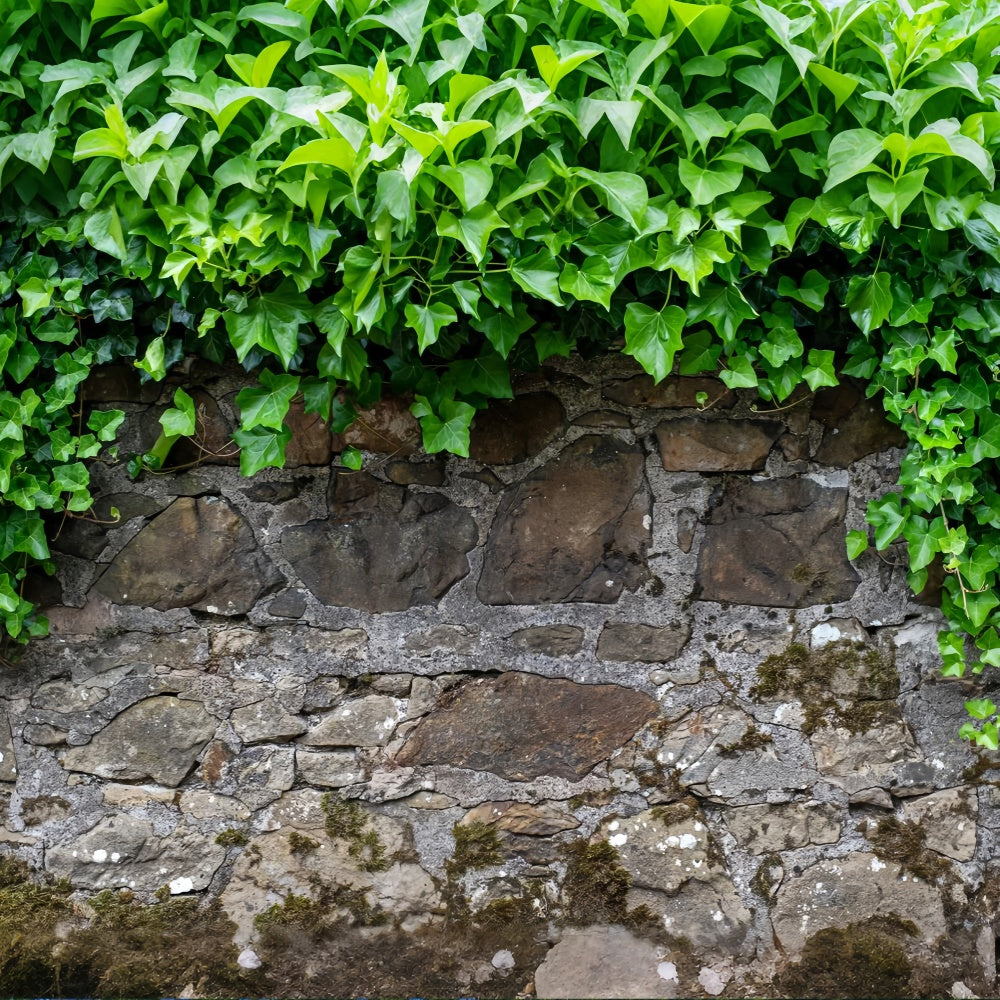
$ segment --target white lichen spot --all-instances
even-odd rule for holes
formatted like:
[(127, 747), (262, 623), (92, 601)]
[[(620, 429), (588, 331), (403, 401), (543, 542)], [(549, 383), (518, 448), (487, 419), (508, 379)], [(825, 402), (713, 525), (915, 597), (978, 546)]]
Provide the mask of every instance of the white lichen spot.
[(206, 605), (206, 611), (211, 614), (219, 614), (219, 608), (215, 606), (211, 605)]
[(701, 832), (705, 829), (703, 824), (699, 821), (695, 821), (693, 825), (696, 832)]
[(120, 852), (113, 852), (110, 857), (112, 862), (115, 863), (119, 862), (121, 858)]
[(817, 647), (821, 647), (835, 642), (841, 638), (842, 634), (840, 628), (826, 621), (815, 626), (811, 631), (812, 646)]
[(614, 831), (618, 830), (620, 825), (618, 821), (614, 819), (609, 825), (609, 830), (613, 832)]
[(609, 580), (606, 580), (605, 586), (609, 588), (614, 586), (614, 581), (611, 579), (607, 579)]
[(189, 877), (183, 876), (173, 879), (168, 883), (168, 887), (171, 894), (181, 894), (193, 891), (193, 880)]
[(107, 860), (108, 854), (106, 850), (102, 849), (98, 849), (94, 851), (92, 856), (94, 861), (101, 864)]
[(395, 725), (395, 721), (392, 717), (388, 717), (382, 722), (382, 727), (387, 730), (391, 730)]
[(678, 983), (678, 974), (674, 963), (664, 961), (657, 964), (657, 973), (660, 978), (666, 981)]
[(698, 843), (698, 839), (692, 834), (686, 833), (679, 836), (679, 847), (683, 849), (691, 849), (697, 847)]
[(873, 858), (871, 862), (870, 867), (872, 872), (877, 872), (885, 869), (887, 865), (876, 858)]
[(515, 967), (516, 962), (512, 952), (506, 949), (501, 949), (495, 953), (491, 960), (491, 965), (498, 970), (509, 970)]
[(643, 527), (645, 530), (649, 530), (652, 524), (652, 520), (649, 514), (644, 514), (642, 521)]
[(612, 846), (617, 847), (623, 846), (627, 841), (627, 835), (623, 833), (614, 835), (609, 838), (609, 842)]
[(713, 913), (713, 921), (720, 922), (724, 920), (724, 914), (718, 910)]
[(242, 968), (247, 969), (257, 969), (262, 965), (261, 960), (251, 947), (247, 947), (242, 950), (237, 958), (237, 965)]

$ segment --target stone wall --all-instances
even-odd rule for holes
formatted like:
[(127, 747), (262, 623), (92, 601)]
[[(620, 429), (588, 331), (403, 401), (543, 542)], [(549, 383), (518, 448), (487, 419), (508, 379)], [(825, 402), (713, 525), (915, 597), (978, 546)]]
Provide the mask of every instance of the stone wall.
[[(900, 441), (853, 385), (764, 412), (712, 379), (674, 378), (656, 387), (624, 358), (596, 364), (567, 361), (521, 380), (516, 399), (478, 417), (469, 460), (425, 456), (404, 401), (383, 403), (339, 441), (299, 411), (287, 467), (242, 480), (227, 442), (238, 375), (193, 369), (184, 381), (199, 405), (199, 440), (174, 448), (175, 471), (130, 482), (120, 461), (95, 463), (96, 514), (55, 525), (58, 573), (36, 591), (49, 608), (53, 632), (0, 672), (0, 989), (25, 993), (202, 995), (751, 996), (994, 995), (999, 805), (991, 760), (979, 760), (955, 737), (970, 688), (936, 677), (934, 594), (920, 604), (907, 593), (900, 552), (845, 560), (843, 536), (893, 478)], [(126, 372), (108, 369), (89, 383), (89, 402), (128, 410), (125, 451), (149, 448), (173, 387), (139, 386)], [(332, 468), (331, 455), (346, 442), (366, 449), (365, 472)], [(30, 944), (2, 944), (31, 917)]]

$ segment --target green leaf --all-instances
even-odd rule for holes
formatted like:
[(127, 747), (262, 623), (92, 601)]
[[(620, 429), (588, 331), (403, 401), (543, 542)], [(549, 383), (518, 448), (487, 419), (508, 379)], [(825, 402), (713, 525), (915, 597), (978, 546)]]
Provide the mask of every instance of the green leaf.
[(838, 382), (834, 369), (834, 351), (810, 349), (807, 358), (807, 363), (803, 370), (803, 377), (813, 392), (824, 386), (836, 386)]
[(233, 435), (234, 440), (240, 449), (240, 471), (245, 476), (251, 476), (267, 467), (283, 467), (285, 458), (285, 449), (292, 436), (292, 430), (286, 426), (276, 429), (260, 425), (248, 430), (241, 427)]
[(679, 365), (679, 374), (686, 376), (699, 374), (707, 371), (714, 372), (717, 368), (722, 349), (722, 345), (717, 342), (707, 330), (700, 330), (686, 337), (684, 343), (684, 349), (681, 355)]
[(556, 49), (549, 45), (534, 45), (531, 49), (540, 75), (553, 93), (562, 79), (585, 62), (601, 54), (604, 49), (583, 43), (562, 39), (557, 44)]
[(193, 399), (182, 389), (178, 387), (173, 396), (174, 408), (169, 408), (160, 416), (159, 421), (166, 436), (170, 437), (194, 435), (196, 428), (196, 417)]
[(291, 402), (299, 389), (299, 376), (284, 374), (276, 375), (264, 369), (259, 376), (260, 386), (243, 388), (236, 397), (236, 403), (240, 410), (242, 430), (248, 431), (259, 426), (276, 429), (281, 428)]
[(889, 274), (884, 271), (865, 277), (856, 276), (851, 278), (846, 299), (846, 303), (852, 319), (862, 332), (866, 335), (881, 326), (889, 317), (892, 306), (891, 283)]
[(801, 285), (797, 286), (789, 277), (783, 276), (779, 279), (778, 286), (779, 295), (794, 299), (817, 313), (823, 309), (830, 284), (829, 280), (816, 270), (809, 270), (802, 278)]
[(888, 547), (902, 532), (906, 522), (906, 515), (901, 508), (901, 496), (897, 493), (891, 493), (879, 500), (868, 501), (867, 510), (867, 521), (875, 530), (875, 538), (876, 548), (881, 551)]
[(724, 195), (737, 189), (743, 178), (743, 169), (740, 165), (724, 166), (713, 169), (702, 168), (682, 157), (678, 161), (678, 171), (681, 182), (690, 194), (695, 205), (708, 205)]
[(406, 324), (417, 332), (418, 347), (421, 354), (428, 347), (437, 342), (441, 329), (457, 320), (457, 315), (454, 309), (447, 305), (439, 302), (432, 302), (426, 305), (407, 303), (405, 309)]
[(846, 536), (846, 546), (848, 559), (855, 560), (868, 549), (868, 537), (867, 532), (859, 530), (850, 530)]
[(964, 703), (966, 711), (974, 718), (980, 720), (986, 720), (996, 713), (997, 707), (995, 703), (987, 698), (982, 698), (968, 700)]
[(284, 288), (253, 297), (242, 311), (228, 310), (222, 315), (230, 341), (235, 349), (238, 360), (242, 362), (255, 346), (280, 358), (284, 365), (288, 366), (298, 349), (300, 327), (311, 319), (311, 307), (306, 297)]
[(865, 172), (883, 150), (883, 138), (877, 133), (864, 128), (847, 130), (836, 135), (831, 140), (827, 155), (827, 178), (823, 190), (826, 191)]
[(854, 92), (860, 82), (858, 78), (843, 73), (819, 63), (810, 63), (808, 70), (833, 94), (835, 101), (835, 106), (838, 111)]
[(483, 202), (459, 218), (447, 211), (441, 212), (436, 227), (438, 235), (457, 239), (470, 254), (477, 265), (481, 264), (486, 255), (490, 238), (494, 231), (508, 226), (491, 204)]
[(661, 235), (658, 242), (658, 252), (653, 265), (657, 270), (671, 269), (690, 287), (693, 294), (697, 295), (700, 282), (714, 272), (715, 263), (725, 263), (732, 259), (734, 253), (728, 248), (724, 235), (713, 230), (705, 230), (692, 240), (674, 241), (665, 235)]
[(559, 292), (559, 266), (550, 251), (543, 248), (512, 263), (510, 269), (511, 277), (523, 290), (536, 297), (549, 301), (558, 306), (562, 306), (563, 302)]
[(353, 470), (358, 471), (362, 468), (364, 459), (361, 451), (352, 445), (344, 448), (340, 455), (341, 464), (345, 467)]
[(941, 631), (937, 637), (938, 647), (943, 661), (942, 670), (942, 675), (946, 677), (962, 677), (965, 671), (966, 663), (964, 648), (964, 641), (961, 635), (951, 631)]
[(672, 372), (675, 353), (683, 347), (681, 335), (687, 318), (684, 310), (678, 306), (666, 305), (659, 311), (635, 302), (627, 304), (625, 315), (625, 353), (634, 357), (658, 383)]
[(924, 182), (928, 172), (927, 167), (917, 170), (911, 171), (894, 180), (881, 174), (868, 176), (867, 183), (870, 198), (885, 212), (894, 228), (899, 228), (903, 213), (923, 190)]
[(610, 310), (611, 296), (617, 286), (608, 263), (603, 257), (588, 257), (580, 267), (572, 263), (567, 264), (559, 278), (559, 286), (562, 291), (581, 301), (592, 301)]
[(708, 54), (724, 28), (731, 12), (727, 4), (698, 4), (683, 2), (679, 0), (670, 0), (670, 9), (678, 21), (695, 39), (704, 54)]
[(424, 449), (429, 454), (447, 451), (462, 457), (468, 457), (469, 449), (469, 428), (476, 411), (474, 407), (466, 403), (445, 398), (435, 410), (426, 396), (416, 394), (409, 411), (420, 421)]

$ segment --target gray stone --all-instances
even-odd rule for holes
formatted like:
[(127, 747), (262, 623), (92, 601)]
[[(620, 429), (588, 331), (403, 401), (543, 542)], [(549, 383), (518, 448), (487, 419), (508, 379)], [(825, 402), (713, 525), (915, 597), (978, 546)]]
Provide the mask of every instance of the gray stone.
[(465, 625), (456, 625), (444, 624), (436, 626), (425, 632), (409, 634), (405, 641), (405, 648), (409, 651), (421, 656), (428, 656), (440, 652), (456, 653), (465, 655), (473, 653), (478, 645), (479, 634), (477, 630)]
[(346, 692), (346, 681), (341, 677), (321, 676), (308, 683), (304, 694), (303, 711), (313, 711), (329, 709), (334, 707), (342, 702)]
[(207, 497), (196, 499), (181, 497), (150, 522), (126, 546), (95, 585), (96, 592), (115, 603), (145, 606), (162, 610), (185, 607), (226, 615), (245, 614), (262, 595), (282, 582), (282, 578), (258, 544), (246, 520), (223, 499)]
[(843, 542), (847, 489), (826, 487), (808, 478), (755, 481), (734, 479), (727, 481), (721, 501), (710, 516), (699, 558), (698, 579), (702, 600), (770, 607), (803, 607), (849, 600), (861, 579), (848, 560)]
[(476, 823), (487, 824), (514, 834), (533, 836), (549, 836), (565, 830), (578, 828), (580, 821), (574, 815), (545, 802), (540, 805), (511, 801), (484, 802), (469, 811), (460, 821), (460, 826)]
[(116, 780), (140, 780), (150, 777), (159, 784), (176, 787), (190, 771), (201, 751), (215, 733), (218, 722), (206, 713), (201, 703), (169, 696), (158, 696), (140, 701), (117, 716), (86, 745), (68, 750), (60, 761), (65, 768)]
[(626, 928), (618, 926), (594, 926), (589, 928), (568, 929), (535, 972), (534, 981), (536, 996), (550, 998), (668, 998), (690, 995), (688, 991), (678, 989), (676, 964), (650, 941), (635, 937)]
[(921, 824), (925, 832), (927, 847), (957, 861), (972, 861), (976, 852), (978, 803), (975, 790), (967, 786), (947, 789), (908, 801), (903, 808), (903, 819)]
[(17, 780), (17, 769), (10, 724), (6, 715), (0, 712), (0, 781), (13, 782)]
[(665, 471), (720, 472), (755, 471), (763, 469), (768, 455), (781, 429), (781, 425), (775, 422), (708, 419), (693, 417), (686, 417), (663, 422), (655, 429), (662, 463)]
[(643, 693), (613, 685), (589, 685), (519, 673), (506, 673), (497, 678), (482, 678), (461, 685), (438, 710), (421, 720), (396, 757), (402, 765), (443, 765), (489, 771), (514, 780), (529, 780), (541, 775), (580, 779), (656, 714), (656, 702)]
[(353, 500), (331, 504), (330, 518), (284, 529), (281, 539), (282, 551), (304, 583), (321, 602), (330, 606), (350, 607), (372, 612), (398, 611), (435, 601), (469, 571), (467, 554), (478, 538), (471, 514), (437, 494), (408, 492), (400, 487), (376, 484)]
[(305, 733), (308, 729), (306, 722), (300, 717), (290, 715), (273, 699), (268, 698), (253, 704), (233, 710), (231, 721), (236, 734), (244, 744), (281, 741), (290, 739)]
[(45, 711), (67, 714), (88, 710), (108, 695), (107, 689), (98, 686), (92, 687), (65, 680), (56, 680), (41, 685), (33, 694), (31, 700), (32, 707)]
[(554, 624), (556, 625), (533, 626), (522, 629), (509, 636), (510, 641), (518, 647), (552, 657), (571, 656), (580, 651), (583, 642), (584, 630), (576, 626), (565, 624)]
[(310, 785), (321, 787), (340, 787), (364, 781), (365, 772), (352, 751), (313, 751), (302, 749), (296, 749), (296, 766), (298, 777)]
[(371, 689), (375, 692), (400, 697), (406, 697), (409, 693), (413, 679), (413, 675), (408, 673), (390, 673), (376, 675), (371, 682)]
[(822, 861), (808, 867), (798, 876), (786, 879), (778, 891), (771, 916), (775, 936), (779, 945), (789, 958), (797, 957), (810, 936), (822, 929), (832, 927), (840, 928), (876, 917), (892, 915), (912, 922), (917, 926), (919, 938), (929, 949), (947, 929), (941, 890), (920, 880), (910, 877), (895, 863), (881, 861), (873, 853), (853, 853), (845, 857)]
[(677, 657), (690, 637), (690, 625), (686, 622), (676, 622), (668, 626), (655, 626), (643, 624), (609, 623), (604, 626), (597, 644), (597, 655), (599, 659), (607, 661), (650, 663), (663, 663)]
[(26, 743), (42, 746), (53, 746), (66, 743), (67, 731), (47, 724), (26, 724), (21, 735)]
[(624, 444), (616, 438), (587, 435), (567, 446), (561, 453), (518, 484), (505, 490), (486, 544), (482, 574), (476, 591), (481, 602), (492, 605), (531, 604), (579, 601), (608, 603), (616, 601), (625, 587), (634, 589), (648, 577), (645, 558), (650, 536), (649, 520), (650, 500), (644, 486), (644, 457), (640, 446)]
[(404, 703), (397, 699), (382, 695), (369, 695), (362, 698), (341, 702), (339, 706), (327, 715), (298, 742), (305, 746), (382, 746), (389, 740), (396, 726), (405, 716)]
[(870, 728), (859, 732), (840, 726), (823, 725), (810, 735), (810, 742), (814, 750), (817, 768), (820, 773), (842, 785), (848, 792), (875, 787), (885, 787), (899, 765), (919, 757), (910, 729), (902, 718), (895, 702), (870, 702), (865, 705), (884, 706), (884, 712)]
[(306, 599), (303, 591), (296, 589), (292, 589), (281, 592), (268, 606), (268, 613), (276, 617), (295, 619), (301, 618), (306, 608)]
[(796, 849), (807, 846), (835, 843), (839, 840), (842, 827), (842, 810), (831, 803), (805, 802), (773, 805), (751, 805), (727, 810), (725, 816), (726, 826), (744, 849), (757, 854)]
[(850, 794), (849, 801), (851, 805), (866, 805), (873, 808), (889, 810), (894, 808), (893, 800), (885, 789), (877, 787), (858, 789)]

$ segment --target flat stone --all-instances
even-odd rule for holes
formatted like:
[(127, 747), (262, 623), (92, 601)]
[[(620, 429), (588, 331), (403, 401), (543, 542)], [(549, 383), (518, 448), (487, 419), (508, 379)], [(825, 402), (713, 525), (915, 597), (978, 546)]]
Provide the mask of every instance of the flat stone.
[(387, 463), (385, 467), (385, 473), (391, 482), (404, 486), (411, 485), (440, 486), (445, 483), (445, 464), (439, 460), (420, 462), (409, 462), (401, 460), (395, 460)]
[(775, 422), (709, 419), (694, 417), (683, 417), (663, 422), (655, 430), (662, 463), (665, 471), (722, 472), (755, 471), (763, 469), (768, 455), (781, 430), (781, 425)]
[(184, 607), (226, 615), (245, 614), (265, 592), (277, 586), (283, 579), (258, 544), (246, 520), (222, 499), (181, 497), (150, 522), (123, 549), (95, 585), (95, 591), (114, 603), (145, 606), (162, 610)]
[(177, 806), (182, 813), (198, 820), (228, 820), (242, 822), (250, 818), (250, 812), (242, 802), (231, 796), (217, 795), (204, 789), (192, 789), (181, 793)]
[(519, 630), (508, 637), (510, 641), (520, 648), (554, 657), (575, 655), (582, 647), (584, 630), (576, 626), (565, 624), (533, 626)]
[(472, 460), (486, 464), (503, 465), (519, 463), (535, 455), (562, 432), (565, 426), (565, 412), (559, 400), (548, 392), (520, 396), (512, 400), (496, 402), (477, 414), (470, 435), (469, 455)]
[(139, 780), (150, 778), (159, 784), (175, 788), (190, 771), (201, 751), (215, 733), (218, 722), (203, 709), (202, 703), (170, 696), (156, 696), (139, 702), (119, 714), (86, 745), (69, 749), (60, 761), (67, 770), (88, 773), (115, 780)]
[(342, 702), (298, 742), (305, 746), (383, 746), (390, 738), (396, 726), (405, 716), (404, 702), (389, 696), (379, 695), (369, 695), (362, 698)]
[(120, 887), (150, 892), (168, 884), (172, 894), (201, 890), (206, 888), (225, 857), (225, 848), (214, 843), (214, 834), (206, 834), (183, 824), (167, 835), (157, 835), (150, 821), (127, 815), (116, 815), (105, 819), (70, 844), (52, 847), (45, 854), (46, 869), (54, 875), (68, 878), (75, 887), (96, 890)]
[(23, 799), (21, 807), (21, 816), (26, 826), (34, 826), (55, 820), (56, 821), (63, 819), (72, 812), (72, 804), (61, 796), (41, 795)]
[(306, 609), (306, 597), (304, 592), (298, 589), (291, 589), (282, 592), (270, 603), (267, 609), (268, 613), (276, 617), (282, 617), (292, 619), (298, 619), (302, 617)]
[(832, 803), (813, 802), (750, 805), (726, 810), (725, 825), (744, 849), (756, 854), (798, 849), (805, 846), (835, 843), (839, 840), (842, 827), (842, 810)]
[(305, 412), (304, 402), (300, 400), (291, 402), (283, 423), (292, 430), (292, 436), (286, 447), (284, 467), (289, 469), (306, 466), (329, 466), (332, 456), (332, 447), (331, 434), (328, 426), (318, 414)]
[(735, 394), (717, 379), (708, 377), (670, 376), (658, 383), (645, 373), (626, 380), (614, 382), (604, 386), (603, 395), (608, 399), (626, 406), (648, 408), (694, 408), (699, 406), (698, 395), (705, 392), (714, 409), (730, 409), (735, 403)]
[(554, 999), (595, 997), (614, 998), (671, 998), (690, 994), (679, 990), (675, 963), (670, 963), (652, 942), (636, 937), (624, 927), (613, 925), (567, 929), (535, 972), (534, 980), (536, 996)]
[(425, 632), (418, 632), (408, 635), (404, 644), (408, 651), (421, 656), (427, 656), (442, 652), (462, 654), (472, 654), (478, 646), (479, 635), (478, 631), (466, 625), (454, 625), (446, 624), (436, 626)]
[(17, 780), (17, 769), (10, 724), (6, 715), (0, 712), (0, 781), (13, 782)]
[(421, 434), (419, 424), (409, 411), (410, 399), (402, 396), (386, 396), (370, 409), (360, 411), (355, 422), (340, 435), (334, 435), (332, 439), (333, 450), (340, 453), (347, 445), (366, 451), (404, 457), (411, 455), (420, 446)]
[(607, 661), (651, 663), (664, 663), (677, 657), (690, 637), (690, 626), (686, 621), (674, 623), (668, 626), (655, 626), (643, 624), (609, 623), (604, 626), (597, 643), (597, 658)]
[(378, 484), (340, 503), (335, 496), (329, 518), (285, 529), (281, 538), (281, 549), (304, 583), (321, 602), (329, 606), (350, 607), (371, 612), (401, 611), (415, 605), (433, 603), (469, 571), (467, 554), (477, 542), (477, 530), (470, 513), (439, 495), (406, 491), (401, 487)]
[[(97, 560), (107, 545), (109, 530), (120, 527), (136, 517), (148, 517), (164, 509), (165, 502), (133, 492), (121, 492), (96, 496), (93, 507), (93, 520), (80, 517), (68, 518), (63, 524), (57, 537), (51, 539), (50, 544), (53, 549), (91, 561)], [(113, 509), (117, 511), (117, 516), (113, 513)]]
[(483, 823), (511, 833), (532, 836), (547, 836), (578, 827), (581, 823), (575, 816), (550, 804), (534, 805), (527, 803), (511, 801), (484, 802), (472, 809), (460, 820), (459, 825), (468, 825), (472, 823)]
[(614, 428), (626, 428), (631, 426), (631, 422), (626, 414), (616, 411), (603, 409), (588, 412), (575, 418), (573, 422), (575, 426), (601, 429)]
[(396, 757), (400, 765), (442, 765), (488, 771), (513, 780), (530, 780), (542, 774), (579, 780), (655, 715), (657, 702), (643, 693), (613, 685), (591, 685), (521, 673), (507, 673), (495, 678), (480, 678), (458, 686), (443, 704), (419, 723)]
[(65, 743), (68, 734), (66, 730), (60, 729), (47, 724), (26, 724), (22, 732), (22, 737), (26, 743), (42, 746), (53, 746)]
[(856, 589), (860, 578), (847, 559), (844, 541), (847, 488), (829, 488), (807, 478), (759, 481), (732, 479), (727, 482), (720, 502), (710, 515), (699, 557), (698, 580), (702, 600), (768, 607), (802, 607), (848, 600)]
[(31, 706), (44, 711), (69, 714), (87, 710), (102, 700), (108, 694), (108, 690), (99, 686), (92, 687), (78, 684), (68, 680), (54, 680), (41, 685), (32, 693)]
[(365, 772), (352, 751), (318, 751), (299, 748), (296, 752), (296, 769), (298, 777), (309, 785), (332, 788), (342, 787), (360, 782), (365, 780)]
[(976, 852), (978, 803), (975, 790), (967, 786), (947, 789), (907, 801), (903, 809), (903, 819), (921, 824), (925, 832), (927, 847), (954, 860), (963, 862), (973, 860)]
[(892, 915), (913, 922), (918, 928), (918, 938), (929, 948), (947, 929), (941, 892), (937, 887), (910, 877), (895, 863), (881, 861), (874, 854), (858, 852), (836, 859), (821, 861), (808, 867), (799, 876), (787, 878), (777, 892), (771, 915), (772, 926), (779, 945), (789, 958), (798, 957), (810, 936), (825, 928), (840, 928), (876, 917)]
[(857, 383), (845, 382), (835, 387), (824, 389), (817, 393), (812, 406), (811, 416), (823, 425), (823, 436), (814, 458), (821, 464), (845, 468), (858, 459), (890, 447), (903, 447), (908, 439), (899, 428), (889, 422), (879, 402), (867, 399)]
[(307, 732), (308, 726), (302, 718), (290, 715), (273, 699), (268, 698), (248, 706), (235, 709), (231, 716), (232, 725), (239, 739), (245, 744), (282, 741), (290, 739)]
[(487, 540), (482, 573), (477, 589), (479, 600), (488, 605), (539, 604), (578, 601), (609, 603), (616, 601), (624, 588), (634, 589), (647, 578), (646, 552), (650, 539), (650, 499), (644, 484), (644, 458), (641, 446), (625, 444), (615, 438), (586, 435), (566, 447), (561, 453), (518, 484), (505, 490)]
[(881, 706), (885, 709), (875, 725), (866, 731), (854, 732), (842, 726), (822, 726), (809, 736), (815, 756), (816, 766), (821, 775), (834, 780), (849, 792), (867, 788), (885, 787), (901, 765), (920, 757), (909, 727), (899, 714), (898, 705), (894, 702), (871, 702), (866, 705)]

